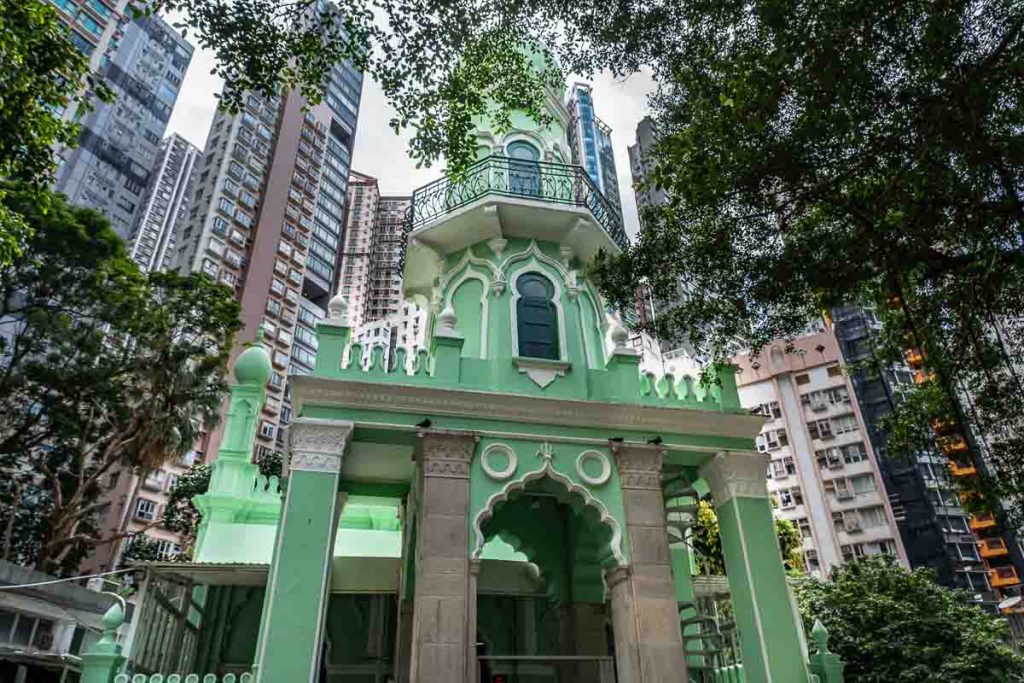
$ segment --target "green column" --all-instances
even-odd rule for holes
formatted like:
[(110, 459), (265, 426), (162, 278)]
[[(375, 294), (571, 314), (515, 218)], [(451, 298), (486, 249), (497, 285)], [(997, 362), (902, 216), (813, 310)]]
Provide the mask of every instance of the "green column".
[(718, 453), (701, 470), (714, 498), (720, 529), (723, 552), (739, 634), (746, 680), (768, 683), (807, 683), (809, 677), (802, 644), (801, 629), (792, 603), (779, 548), (766, 485), (767, 457), (756, 452), (740, 453)]
[(342, 457), (354, 425), (347, 421), (299, 417), (290, 427), (290, 449), (287, 487), (270, 570), (255, 665), (257, 680), (263, 683), (312, 683), (318, 680), (318, 666), (321, 653), (322, 629), (327, 601), (334, 541), (339, 513), (338, 484)]

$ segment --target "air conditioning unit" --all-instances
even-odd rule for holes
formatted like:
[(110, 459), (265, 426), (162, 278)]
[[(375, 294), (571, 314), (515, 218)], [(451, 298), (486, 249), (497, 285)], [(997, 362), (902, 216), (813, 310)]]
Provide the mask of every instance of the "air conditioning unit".
[(859, 532), (862, 530), (861, 522), (858, 516), (850, 516), (845, 518), (844, 522), (845, 530), (850, 533)]
[(827, 404), (824, 402), (813, 402), (809, 405), (812, 411), (819, 412), (823, 411), (827, 409)]
[(848, 500), (854, 498), (854, 494), (853, 491), (847, 488), (842, 489), (837, 489), (836, 494), (837, 499), (842, 500)]
[(826, 467), (831, 470), (840, 469), (843, 467), (844, 463), (843, 459), (840, 453), (833, 449), (830, 449), (826, 454)]

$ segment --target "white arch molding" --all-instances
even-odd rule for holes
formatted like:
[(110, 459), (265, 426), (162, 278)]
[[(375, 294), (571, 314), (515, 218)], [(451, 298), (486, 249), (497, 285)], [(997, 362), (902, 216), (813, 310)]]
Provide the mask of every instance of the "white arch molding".
[(612, 555), (619, 566), (623, 566), (627, 563), (622, 550), (622, 531), (617, 521), (608, 511), (602, 502), (594, 497), (592, 493), (585, 487), (575, 483), (567, 476), (558, 472), (553, 468), (552, 461), (549, 457), (540, 469), (525, 474), (521, 477), (508, 483), (499, 491), (491, 496), (473, 520), (474, 544), (471, 554), (471, 559), (480, 559), (485, 542), (482, 526), (494, 515), (495, 507), (499, 504), (507, 501), (511, 493), (525, 489), (526, 485), (547, 476), (564, 486), (568, 493), (580, 495), (585, 504), (598, 512), (601, 523), (606, 525), (613, 532), (609, 545)]

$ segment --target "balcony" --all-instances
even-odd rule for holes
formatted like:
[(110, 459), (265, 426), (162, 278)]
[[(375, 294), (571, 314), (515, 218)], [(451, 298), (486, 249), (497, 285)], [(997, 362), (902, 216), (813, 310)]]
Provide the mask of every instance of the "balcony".
[(955, 477), (967, 477), (976, 475), (977, 471), (973, 465), (969, 463), (959, 463), (955, 461), (950, 461), (949, 464), (950, 473)]
[(559, 242), (571, 248), (579, 259), (587, 263), (601, 249), (616, 253), (629, 247), (619, 206), (606, 198), (582, 167), (557, 163), (522, 161), (500, 156), (489, 156), (471, 165), (459, 180), (446, 177), (415, 190), (405, 219), (404, 232), (409, 238), (399, 261), (405, 271), (407, 291), (429, 291), (434, 280), (437, 254), (450, 254), (482, 241), (511, 237)]
[(989, 570), (990, 585), (994, 588), (999, 588), (1018, 585), (1020, 582), (1016, 569), (1012, 566), (996, 567)]
[(909, 349), (904, 353), (906, 362), (909, 367), (916, 370), (919, 369), (923, 366), (923, 357), (921, 353), (918, 349), (914, 348), (915, 349)]
[(983, 539), (978, 542), (980, 553), (983, 558), (991, 558), (1009, 555), (1009, 550), (1004, 540), (1000, 538), (994, 538), (992, 539)]
[(993, 514), (990, 512), (979, 514), (973, 514), (969, 516), (969, 525), (972, 530), (977, 531), (994, 527), (996, 526), (996, 521)]

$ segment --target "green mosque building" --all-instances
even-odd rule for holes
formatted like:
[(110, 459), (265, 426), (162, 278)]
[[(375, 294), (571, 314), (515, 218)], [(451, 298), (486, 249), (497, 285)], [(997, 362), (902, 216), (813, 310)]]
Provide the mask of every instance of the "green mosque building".
[[(271, 364), (265, 349), (253, 345), (237, 359), (226, 431), (206, 493), (196, 500), (202, 519), (192, 563), (149, 563), (129, 624), (116, 607), (107, 616), (107, 634), (84, 658), (84, 683), (288, 683), (665, 682), (840, 683), (842, 667), (818, 632), (809, 647), (784, 574), (765, 481), (766, 459), (753, 448), (762, 421), (740, 410), (733, 369), (725, 367), (710, 387), (691, 377), (645, 375), (621, 325), (585, 274), (599, 251), (617, 252), (627, 246), (618, 207), (606, 199), (583, 168), (571, 165), (566, 133), (570, 116), (557, 93), (551, 92), (546, 126), (518, 114), (506, 132), (482, 125), (477, 133), (479, 159), (457, 182), (446, 177), (416, 191), (408, 221), (408, 246), (403, 265), (406, 296), (429, 308), (428, 348), (392, 353), (355, 343), (345, 322), (345, 300), (336, 297), (318, 331), (319, 349), (314, 374), (291, 378), (295, 414), (280, 482), (263, 480), (250, 457)], [(699, 497), (710, 494), (718, 514), (728, 577), (695, 577), (687, 539)]]

